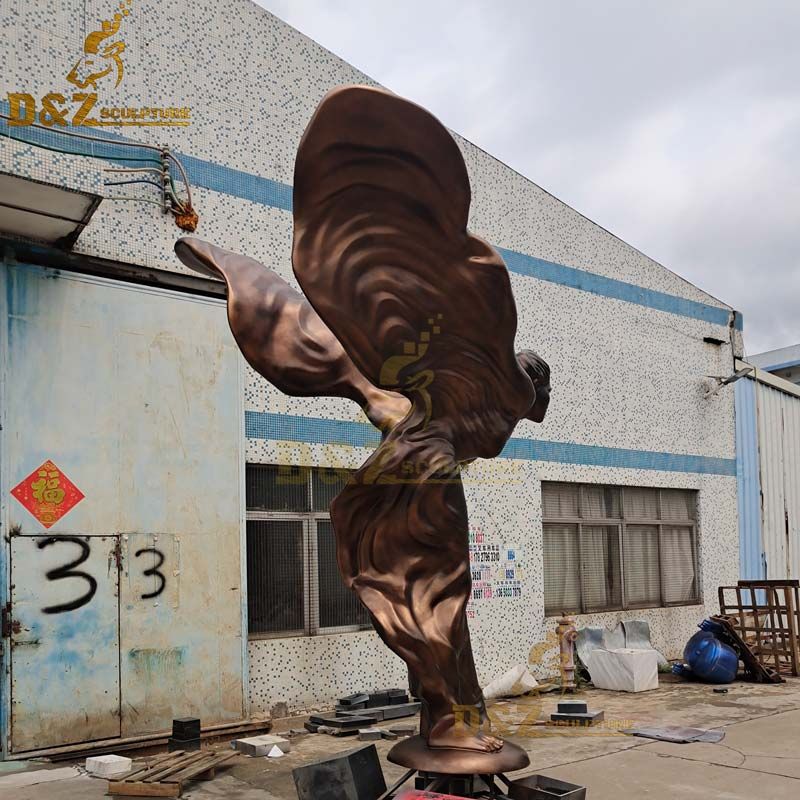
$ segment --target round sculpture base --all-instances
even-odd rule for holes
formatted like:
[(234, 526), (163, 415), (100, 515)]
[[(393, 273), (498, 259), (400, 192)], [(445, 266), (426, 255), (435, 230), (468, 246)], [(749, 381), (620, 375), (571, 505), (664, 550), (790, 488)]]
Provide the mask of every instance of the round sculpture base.
[(515, 744), (506, 741), (501, 750), (491, 753), (463, 750), (429, 748), (425, 739), (421, 735), (416, 735), (400, 742), (391, 748), (387, 757), (390, 762), (422, 772), (446, 775), (493, 775), (519, 770), (529, 765), (530, 761), (527, 753)]

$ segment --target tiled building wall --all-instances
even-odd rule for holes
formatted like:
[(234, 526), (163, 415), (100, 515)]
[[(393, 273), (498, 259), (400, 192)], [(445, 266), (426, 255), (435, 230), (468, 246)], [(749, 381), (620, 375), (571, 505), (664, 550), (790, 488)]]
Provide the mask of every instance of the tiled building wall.
[[(733, 397), (730, 389), (705, 399), (711, 376), (728, 376), (741, 339), (730, 309), (599, 227), (473, 145), (459, 138), (474, 189), (470, 228), (499, 247), (510, 268), (519, 312), (518, 346), (538, 350), (551, 365), (554, 391), (549, 417), (541, 427), (523, 420), (504, 459), (474, 467), (466, 481), (472, 531), (516, 551), (521, 597), (474, 601), (471, 626), (482, 680), (523, 660), (553, 625), (543, 614), (540, 488), (541, 479), (695, 488), (699, 490), (702, 576), (706, 606), (597, 615), (584, 621), (610, 623), (625, 616), (649, 619), (656, 645), (676, 656), (699, 618), (715, 609), (715, 586), (736, 580), (738, 569)], [(333, 86), (371, 80), (247, 0), (132, 0), (131, 13), (123, 22), (125, 75), (120, 85), (97, 86), (108, 105), (191, 106), (193, 121), (189, 128), (129, 128), (122, 131), (128, 140), (170, 146), (187, 166), (200, 219), (197, 235), (261, 260), (294, 284), (290, 266), (292, 169), (296, 144), (319, 99)], [(405, 668), (371, 632), (307, 638), (256, 640), (249, 645), (252, 710), (262, 710), (282, 701), (295, 709), (315, 705), (356, 689), (402, 682)], [(357, 466), (366, 457), (369, 435), (359, 410), (342, 400), (285, 398), (248, 370), (245, 387), (249, 461)], [(81, 51), (83, 38), (116, 10), (114, 0), (2, 0), (1, 100), (9, 92), (72, 92), (64, 78)], [(171, 251), (179, 229), (153, 205), (106, 199), (75, 247), (81, 253), (167, 270), (185, 271)], [(115, 196), (154, 197), (149, 186), (103, 187), (104, 170), (116, 162), (56, 153), (0, 138), (0, 169)], [(91, 143), (58, 134), (5, 126), (0, 131), (77, 153), (98, 152)], [(703, 342), (704, 336), (724, 340), (722, 346)]]

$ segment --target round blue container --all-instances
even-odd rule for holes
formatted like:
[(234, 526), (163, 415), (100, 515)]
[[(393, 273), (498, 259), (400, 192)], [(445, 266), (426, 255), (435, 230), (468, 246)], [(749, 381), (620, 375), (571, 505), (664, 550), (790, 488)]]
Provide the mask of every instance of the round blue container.
[(690, 638), (684, 649), (684, 660), (688, 665), (696, 678), (711, 683), (732, 683), (737, 677), (739, 660), (735, 651), (728, 645), (716, 639), (711, 632), (701, 630)]

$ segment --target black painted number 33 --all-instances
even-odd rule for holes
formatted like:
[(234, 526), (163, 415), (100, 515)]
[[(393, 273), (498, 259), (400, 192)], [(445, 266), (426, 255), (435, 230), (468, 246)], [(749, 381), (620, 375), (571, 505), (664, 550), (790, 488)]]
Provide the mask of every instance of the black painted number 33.
[(90, 602), (97, 590), (97, 582), (95, 578), (86, 572), (74, 569), (88, 560), (91, 551), (88, 543), (81, 539), (74, 537), (50, 537), (38, 542), (38, 548), (43, 549), (60, 542), (68, 542), (77, 545), (81, 551), (79, 556), (74, 560), (62, 566), (49, 570), (46, 574), (47, 579), (53, 581), (72, 577), (84, 579), (89, 584), (85, 594), (72, 601), (43, 608), (42, 612), (46, 614), (56, 614), (74, 610)]
[[(69, 536), (53, 536), (39, 541), (37, 546), (41, 550), (58, 543), (67, 543), (77, 545), (80, 550), (79, 555), (72, 561), (47, 571), (46, 576), (48, 580), (53, 581), (69, 578), (81, 578), (87, 585), (85, 593), (71, 601), (46, 607), (41, 610), (46, 614), (57, 614), (75, 610), (89, 603), (97, 592), (97, 581), (93, 576), (83, 570), (75, 569), (89, 559), (91, 551), (90, 545), (81, 538)], [(163, 592), (166, 585), (166, 578), (160, 570), (166, 557), (157, 547), (151, 546), (136, 551), (135, 558), (151, 552), (157, 561), (152, 567), (144, 570), (143, 575), (148, 577), (153, 576), (159, 580), (159, 585), (153, 591), (141, 595), (141, 599), (150, 599), (158, 596)]]

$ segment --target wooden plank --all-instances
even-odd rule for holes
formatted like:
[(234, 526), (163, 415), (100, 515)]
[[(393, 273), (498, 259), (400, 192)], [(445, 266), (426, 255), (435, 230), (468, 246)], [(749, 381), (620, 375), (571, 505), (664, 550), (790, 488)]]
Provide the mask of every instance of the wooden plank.
[(204, 773), (214, 769), (238, 755), (235, 751), (230, 753), (216, 754), (212, 754), (202, 762), (192, 765), (180, 772), (176, 773), (165, 779), (166, 783), (177, 782), (178, 783), (189, 780)]
[(134, 781), (109, 781), (108, 786), (108, 794), (113, 795), (133, 796), (142, 797), (179, 797), (181, 793), (181, 784), (169, 784), (149, 783)]
[(158, 765), (142, 774), (138, 780), (149, 781), (157, 780), (160, 775), (168, 773), (180, 768), (194, 759), (195, 753), (182, 753), (181, 755), (164, 760)]
[(206, 758), (201, 761), (195, 762), (182, 770), (164, 778), (162, 782), (169, 783), (180, 783), (186, 780), (190, 780), (196, 776), (213, 768), (214, 762), (212, 758)]
[(206, 754), (202, 751), (194, 751), (196, 752), (186, 753), (182, 756), (174, 761), (168, 762), (143, 776), (142, 780), (146, 782), (151, 782), (160, 781), (165, 777), (181, 770), (190, 764), (205, 758)]
[(170, 753), (165, 757), (159, 758), (156, 763), (152, 764), (139, 773), (134, 780), (144, 780), (154, 774), (164, 771), (179, 762), (186, 758), (186, 754), (183, 750), (178, 752)]
[(115, 781), (124, 781), (138, 776), (155, 768), (155, 767), (171, 758), (183, 755), (184, 751), (175, 751), (171, 753), (163, 753), (149, 759), (144, 758), (144, 765), (134, 768), (127, 773), (115, 777)]

